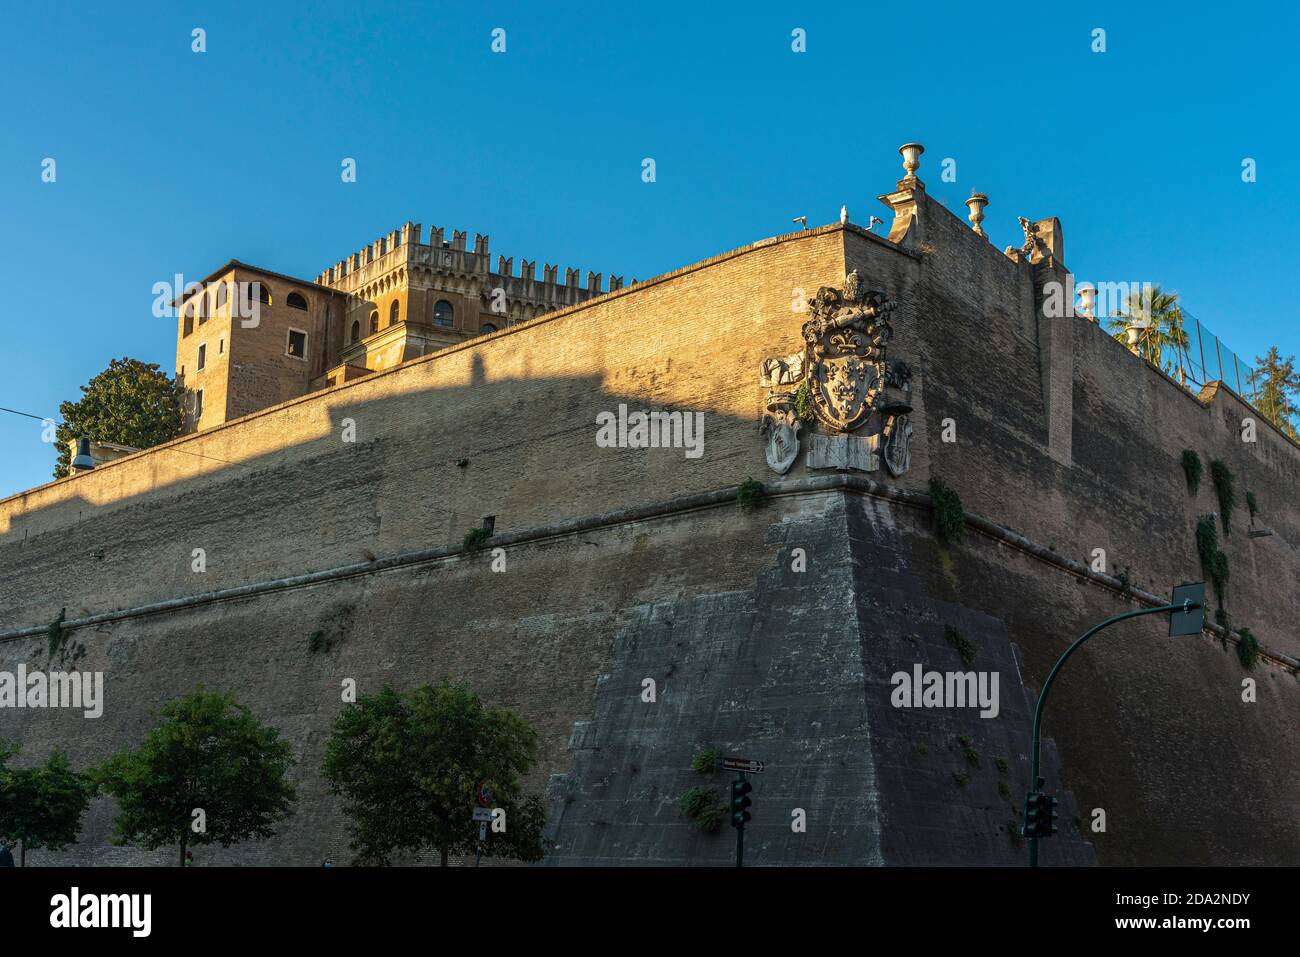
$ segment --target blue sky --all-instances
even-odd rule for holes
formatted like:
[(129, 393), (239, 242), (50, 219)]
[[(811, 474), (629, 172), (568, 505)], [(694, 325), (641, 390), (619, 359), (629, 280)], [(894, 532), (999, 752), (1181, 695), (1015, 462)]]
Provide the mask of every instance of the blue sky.
[[(173, 368), (175, 321), (152, 316), (153, 285), (178, 273), (195, 280), (232, 257), (308, 278), (406, 220), (491, 234), (492, 252), (641, 279), (789, 229), (794, 215), (830, 223), (845, 202), (855, 222), (885, 211), (874, 199), (902, 174), (896, 146), (912, 139), (926, 144), (921, 173), (932, 193), (959, 211), (973, 187), (992, 197), (985, 226), (998, 248), (1021, 241), (1016, 216), (1062, 218), (1069, 266), (1080, 280), (1153, 281), (1180, 292), (1185, 306), (1248, 360), (1276, 342), (1286, 354), (1300, 352), (1293, 278), (1298, 237), (1295, 6), (1121, 3), (953, 4), (647, 4), (367, 4), (354, 1), (301, 7), (263, 3), (10, 6), (0, 38), (0, 76), (8, 96), (0, 128), (1, 405), (50, 416), (113, 357), (127, 355)], [(48, 482), (55, 455), (34, 421), (0, 413), (0, 496)], [(342, 158), (357, 159), (357, 183), (340, 182)], [(940, 182), (939, 162), (956, 160), (957, 183)], [(192, 28), (207, 30), (207, 53), (191, 52)], [(491, 53), (491, 30), (506, 29), (506, 54)], [(642, 158), (656, 159), (657, 183), (641, 182)], [(792, 29), (806, 29), (807, 53), (791, 52)], [(57, 182), (41, 182), (43, 158), (57, 160)], [(1257, 161), (1258, 182), (1242, 183), (1244, 157)], [(1093, 29), (1106, 30), (1106, 53), (1091, 52)]]

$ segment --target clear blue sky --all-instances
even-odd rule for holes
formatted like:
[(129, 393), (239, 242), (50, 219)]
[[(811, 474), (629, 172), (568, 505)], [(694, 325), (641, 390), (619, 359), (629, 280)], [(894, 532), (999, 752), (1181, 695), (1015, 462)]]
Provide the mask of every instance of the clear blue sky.
[[(921, 177), (955, 210), (975, 187), (992, 196), (986, 226), (998, 248), (1021, 241), (1016, 216), (1062, 218), (1069, 266), (1080, 280), (1153, 281), (1180, 292), (1185, 305), (1247, 359), (1276, 342), (1286, 354), (1300, 352), (1294, 282), (1300, 194), (1294, 4), (964, 3), (745, 4), (377, 4), (353, 3), (273, 4), (9, 5), (0, 38), (5, 111), (0, 123), (1, 405), (49, 416), (114, 357), (129, 355), (173, 369), (175, 320), (152, 317), (153, 284), (179, 273), (196, 280), (231, 257), (308, 278), (406, 220), (489, 233), (496, 253), (642, 278), (790, 229), (793, 215), (826, 224), (846, 202), (855, 222), (885, 211), (874, 199), (901, 175), (897, 145), (915, 139), (927, 146)], [(0, 413), (0, 496), (49, 481), (54, 457), (36, 422)], [(342, 158), (357, 159), (358, 183), (340, 182)], [(941, 158), (957, 160), (957, 183), (939, 181)], [(207, 53), (191, 53), (192, 28), (207, 30)], [(41, 160), (57, 160), (57, 183), (41, 183)], [(641, 182), (642, 158), (656, 159), (658, 182)], [(1242, 183), (1242, 158), (1257, 160), (1258, 182)], [(492, 54), (490, 32), (504, 27), (508, 52)], [(807, 53), (791, 52), (793, 28), (807, 30)], [(1107, 52), (1091, 53), (1092, 29), (1105, 29)]]

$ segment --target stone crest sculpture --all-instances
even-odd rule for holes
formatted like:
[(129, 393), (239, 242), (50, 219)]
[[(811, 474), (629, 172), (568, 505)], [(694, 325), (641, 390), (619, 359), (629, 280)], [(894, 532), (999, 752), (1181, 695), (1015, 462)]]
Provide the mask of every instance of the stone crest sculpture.
[(760, 428), (765, 441), (765, 452), (768, 466), (778, 474), (785, 474), (794, 463), (799, 451), (799, 434), (802, 424), (795, 410), (796, 384), (804, 378), (804, 356), (800, 352), (789, 356), (765, 359), (760, 367), (760, 382), (768, 388), (765, 413)]
[[(886, 360), (886, 346), (892, 334), (889, 318), (895, 305), (881, 292), (864, 288), (855, 270), (847, 276), (842, 290), (823, 286), (809, 304), (810, 319), (803, 325), (804, 353), (765, 359), (760, 366), (760, 384), (768, 390), (761, 426), (769, 466), (780, 475), (788, 471), (798, 457), (800, 427), (816, 423), (820, 430), (808, 437), (807, 467), (875, 471), (882, 460), (892, 476), (902, 475), (909, 466), (911, 371), (905, 363)], [(858, 435), (854, 431), (874, 421), (875, 426)]]

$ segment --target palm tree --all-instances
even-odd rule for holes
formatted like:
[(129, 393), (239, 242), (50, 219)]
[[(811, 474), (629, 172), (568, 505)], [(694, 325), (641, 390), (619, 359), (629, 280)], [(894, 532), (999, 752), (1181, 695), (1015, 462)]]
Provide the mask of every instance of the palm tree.
[[(1116, 340), (1129, 347), (1129, 331), (1131, 326), (1137, 329), (1136, 353), (1171, 375), (1175, 370), (1175, 363), (1164, 359), (1165, 348), (1172, 348), (1180, 355), (1184, 354), (1189, 345), (1177, 292), (1167, 293), (1156, 285), (1130, 292), (1125, 313), (1107, 320), (1108, 329)], [(1177, 365), (1181, 377), (1182, 362)]]

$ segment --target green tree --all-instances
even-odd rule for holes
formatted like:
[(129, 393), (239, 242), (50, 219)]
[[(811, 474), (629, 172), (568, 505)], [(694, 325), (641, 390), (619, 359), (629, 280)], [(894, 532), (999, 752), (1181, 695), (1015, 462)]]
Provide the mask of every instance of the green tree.
[(442, 681), (434, 687), (426, 684), (401, 695), (390, 687), (347, 706), (335, 721), (321, 771), (331, 791), (342, 798), (358, 863), (387, 865), (396, 851), (439, 850), (442, 867), (453, 853), (472, 853), (478, 845), (478, 825), (471, 820), (477, 786), (486, 783), (491, 790), (491, 806), (505, 811), (505, 832), (488, 829), (484, 854), (533, 862), (541, 859), (545, 812), (539, 796), (523, 797), (519, 780), (536, 762), (537, 731), (512, 711), (485, 708), (472, 689)]
[[(138, 751), (117, 753), (96, 772), (100, 787), (117, 798), (120, 808), (114, 823), (114, 844), (135, 843), (149, 849), (178, 845), (180, 866), (184, 866), (188, 846), (219, 843), (223, 848), (250, 838), (261, 839), (273, 835), (275, 823), (288, 816), (297, 791), (286, 775), (294, 763), (290, 747), (273, 727), (261, 724), (233, 696), (207, 692), (200, 686), (188, 695), (167, 703), (160, 712), (163, 720), (150, 731)], [(196, 832), (195, 825), (201, 819), (204, 827)]]
[(27, 850), (44, 848), (57, 851), (75, 843), (80, 832), (81, 819), (93, 793), (93, 786), (85, 776), (71, 770), (65, 753), (55, 750), (43, 764), (17, 769), (6, 768), (5, 763), (18, 749), (0, 746), (0, 842), (8, 843), (21, 842), (20, 863), (25, 866)]
[(69, 441), (82, 437), (145, 449), (179, 436), (183, 427), (183, 388), (163, 372), (159, 366), (128, 358), (112, 360), (107, 368), (81, 387), (82, 397), (75, 402), (62, 402), (59, 409), (62, 420), (56, 428), (57, 461), (53, 475), (59, 479), (69, 474), (70, 458)]
[(1289, 356), (1283, 359), (1277, 347), (1271, 346), (1265, 356), (1256, 358), (1256, 407), (1282, 431), (1295, 440), (1300, 441), (1300, 433), (1293, 418), (1296, 406), (1291, 397), (1300, 392), (1300, 374), (1295, 367), (1295, 356)]

